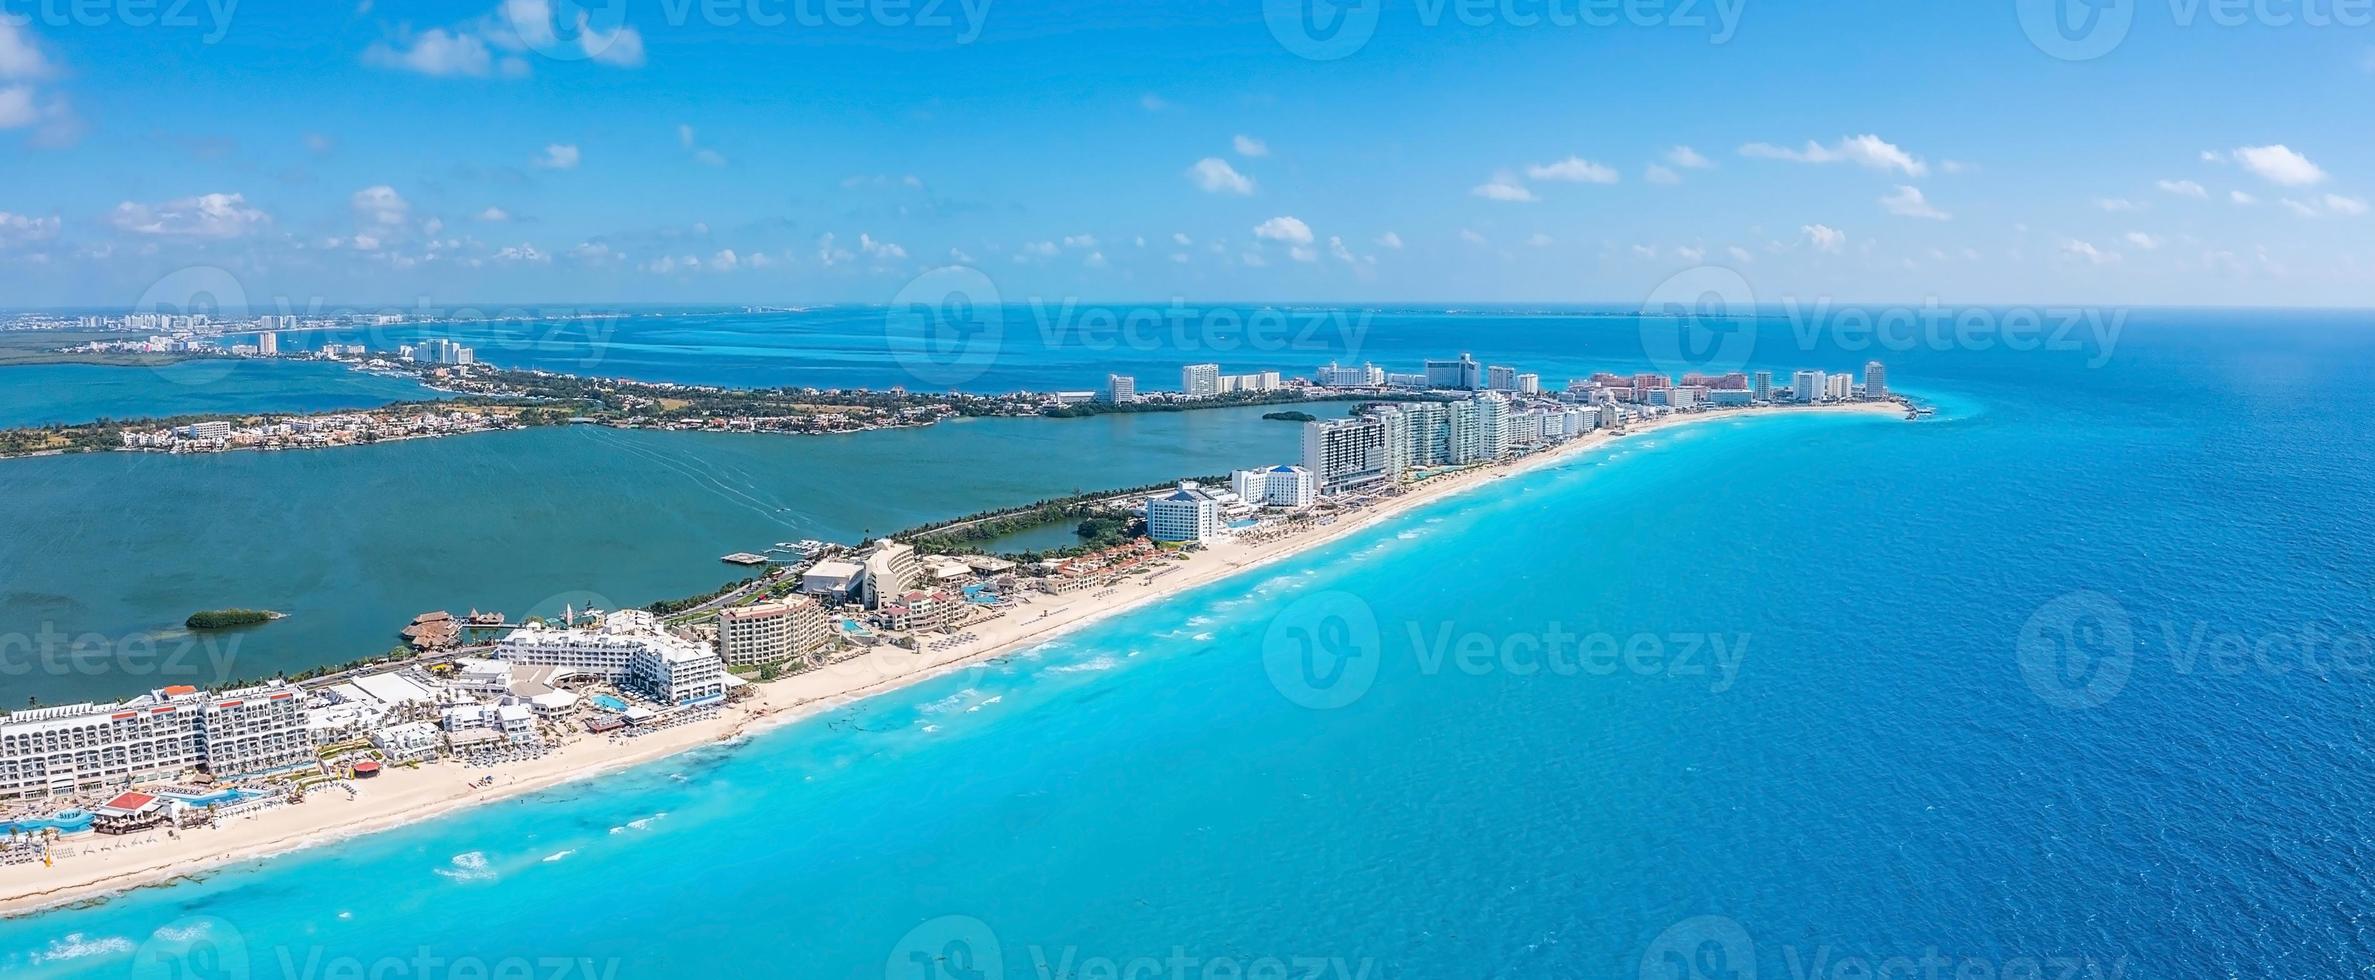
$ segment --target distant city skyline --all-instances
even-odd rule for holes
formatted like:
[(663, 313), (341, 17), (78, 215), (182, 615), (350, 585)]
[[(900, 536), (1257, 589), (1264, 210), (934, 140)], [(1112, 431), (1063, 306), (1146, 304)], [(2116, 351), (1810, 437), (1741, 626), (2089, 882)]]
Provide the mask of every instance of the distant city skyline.
[(1576, 23), (1576, 4), (1346, 6), (1347, 27), (1324, 38), (1264, 14), (1326, 12), (1289, 3), (1107, 8), (1079, 4), (863, 5), (855, 22), (825, 20), (823, 5), (471, 1), (288, 10), (194, 5), (157, 24), (126, 8), (7, 3), (0, 21), (0, 139), (12, 178), (0, 190), (0, 287), (16, 307), (129, 307), (181, 269), (222, 268), (248, 296), (341, 304), (894, 302), (919, 272), (952, 263), (980, 268), (1004, 298), (1641, 303), (1684, 269), (1716, 264), (1737, 270), (1756, 300), (2363, 306), (2374, 282), (2372, 139), (2334, 111), (2375, 94), (2375, 31), (2317, 3), (2230, 24), (2213, 12), (2142, 4), (2111, 28), (2051, 28), (2028, 2), (1931, 9), (1652, 4), (1639, 24)]

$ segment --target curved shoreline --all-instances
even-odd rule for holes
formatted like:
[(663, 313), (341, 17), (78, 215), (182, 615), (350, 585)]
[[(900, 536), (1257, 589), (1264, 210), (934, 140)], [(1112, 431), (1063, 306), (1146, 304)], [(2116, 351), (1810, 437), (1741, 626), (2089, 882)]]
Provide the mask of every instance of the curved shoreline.
[[(876, 650), (753, 688), (756, 695), (709, 718), (653, 732), (622, 745), (582, 735), (541, 757), (480, 774), (447, 760), (414, 770), (394, 769), (359, 787), (363, 795), (348, 800), (323, 789), (305, 804), (286, 805), (171, 839), (153, 836), (112, 841), (100, 854), (72, 853), (56, 867), (28, 864), (0, 868), (0, 919), (17, 917), (195, 876), (237, 862), (263, 858), (397, 827), (648, 763), (707, 745), (732, 742), (907, 686), (949, 674), (1178, 594), (1242, 574), (1370, 528), (1410, 511), (1515, 476), (1551, 466), (1624, 439), (1703, 422), (1800, 414), (1902, 414), (1894, 401), (1712, 412), (1639, 423), (1621, 435), (1597, 432), (1510, 462), (1434, 479), (1323, 526), (1256, 544), (1222, 542), (1153, 579), (1131, 576), (1105, 597), (1046, 595), (972, 628), (981, 640), (936, 654)], [(498, 778), (494, 786), (469, 788), (467, 778)]]

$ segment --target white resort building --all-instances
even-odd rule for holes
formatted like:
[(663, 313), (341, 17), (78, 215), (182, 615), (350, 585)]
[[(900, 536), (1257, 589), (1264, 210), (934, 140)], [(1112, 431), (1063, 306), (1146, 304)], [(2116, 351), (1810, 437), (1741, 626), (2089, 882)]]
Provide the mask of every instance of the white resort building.
[(304, 698), (299, 689), (276, 681), (215, 696), (188, 686), (168, 687), (121, 703), (87, 703), (26, 710), (0, 718), (0, 800), (96, 790), (143, 780), (173, 777), (197, 767), (218, 778), (233, 778), (294, 768), (314, 760)]
[(592, 629), (558, 629), (534, 625), (513, 632), (498, 645), (493, 656), (513, 664), (556, 667), (555, 680), (573, 674), (590, 675), (635, 690), (674, 706), (718, 699), (724, 694), (724, 665), (707, 645), (666, 634), (648, 613), (632, 610), (605, 615), (600, 626)]
[(1220, 528), (1220, 502), (1193, 482), (1182, 482), (1176, 490), (1148, 498), (1146, 505), (1149, 537), (1158, 542), (1203, 542), (1218, 535)]

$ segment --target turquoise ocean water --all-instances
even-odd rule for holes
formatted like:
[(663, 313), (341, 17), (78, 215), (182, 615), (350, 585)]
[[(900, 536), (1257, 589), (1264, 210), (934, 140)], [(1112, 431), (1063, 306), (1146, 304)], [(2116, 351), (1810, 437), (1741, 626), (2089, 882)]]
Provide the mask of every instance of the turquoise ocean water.
[[(1991, 976), (2348, 976), (2375, 966), (2375, 826), (2356, 789), (2368, 784), (2375, 561), (2364, 486), (2375, 457), (2362, 391), (2375, 379), (2375, 339), (2356, 318), (2310, 314), (2141, 315), (2110, 350), (1908, 349), (1884, 353), (1895, 378), (1942, 408), (1932, 421), (1804, 416), (1718, 422), (1635, 441), (1409, 514), (1382, 527), (1029, 651), (731, 745), (407, 829), (248, 864), (86, 907), (0, 923), (0, 970), (13, 976), (174, 975), (301, 976), (435, 958), (651, 977), (735, 972), (841, 978), (1088, 976), (1148, 963), (1162, 976), (1243, 975), (1251, 963), (1379, 977), (1840, 976), (1841, 965), (1978, 964)], [(1804, 346), (1761, 331), (1757, 360), (1858, 364), (1868, 351)]]

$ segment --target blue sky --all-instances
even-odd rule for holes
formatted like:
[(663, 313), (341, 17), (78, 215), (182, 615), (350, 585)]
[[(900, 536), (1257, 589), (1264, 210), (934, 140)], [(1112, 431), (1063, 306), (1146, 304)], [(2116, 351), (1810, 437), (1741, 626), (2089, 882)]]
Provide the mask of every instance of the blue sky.
[[(2039, 31), (2055, 0), (1954, 3), (1638, 0), (1633, 23), (1577, 23), (1617, 8), (1600, 0), (1472, 0), (1303, 9), (1286, 0), (1112, 3), (928, 0), (535, 0), (329, 4), (216, 0), (0, 0), (0, 305), (128, 305), (177, 268), (228, 269), (251, 295), (347, 303), (887, 302), (920, 271), (956, 262), (980, 268), (1006, 297), (1639, 302), (1674, 274), (1708, 263), (1737, 269), (1759, 299), (2365, 306), (2375, 287), (2375, 29), (2353, 0), (2098, 0), (2115, 19), (2071, 35)], [(1330, 39), (1297, 33), (1298, 13), (1354, 18)]]

